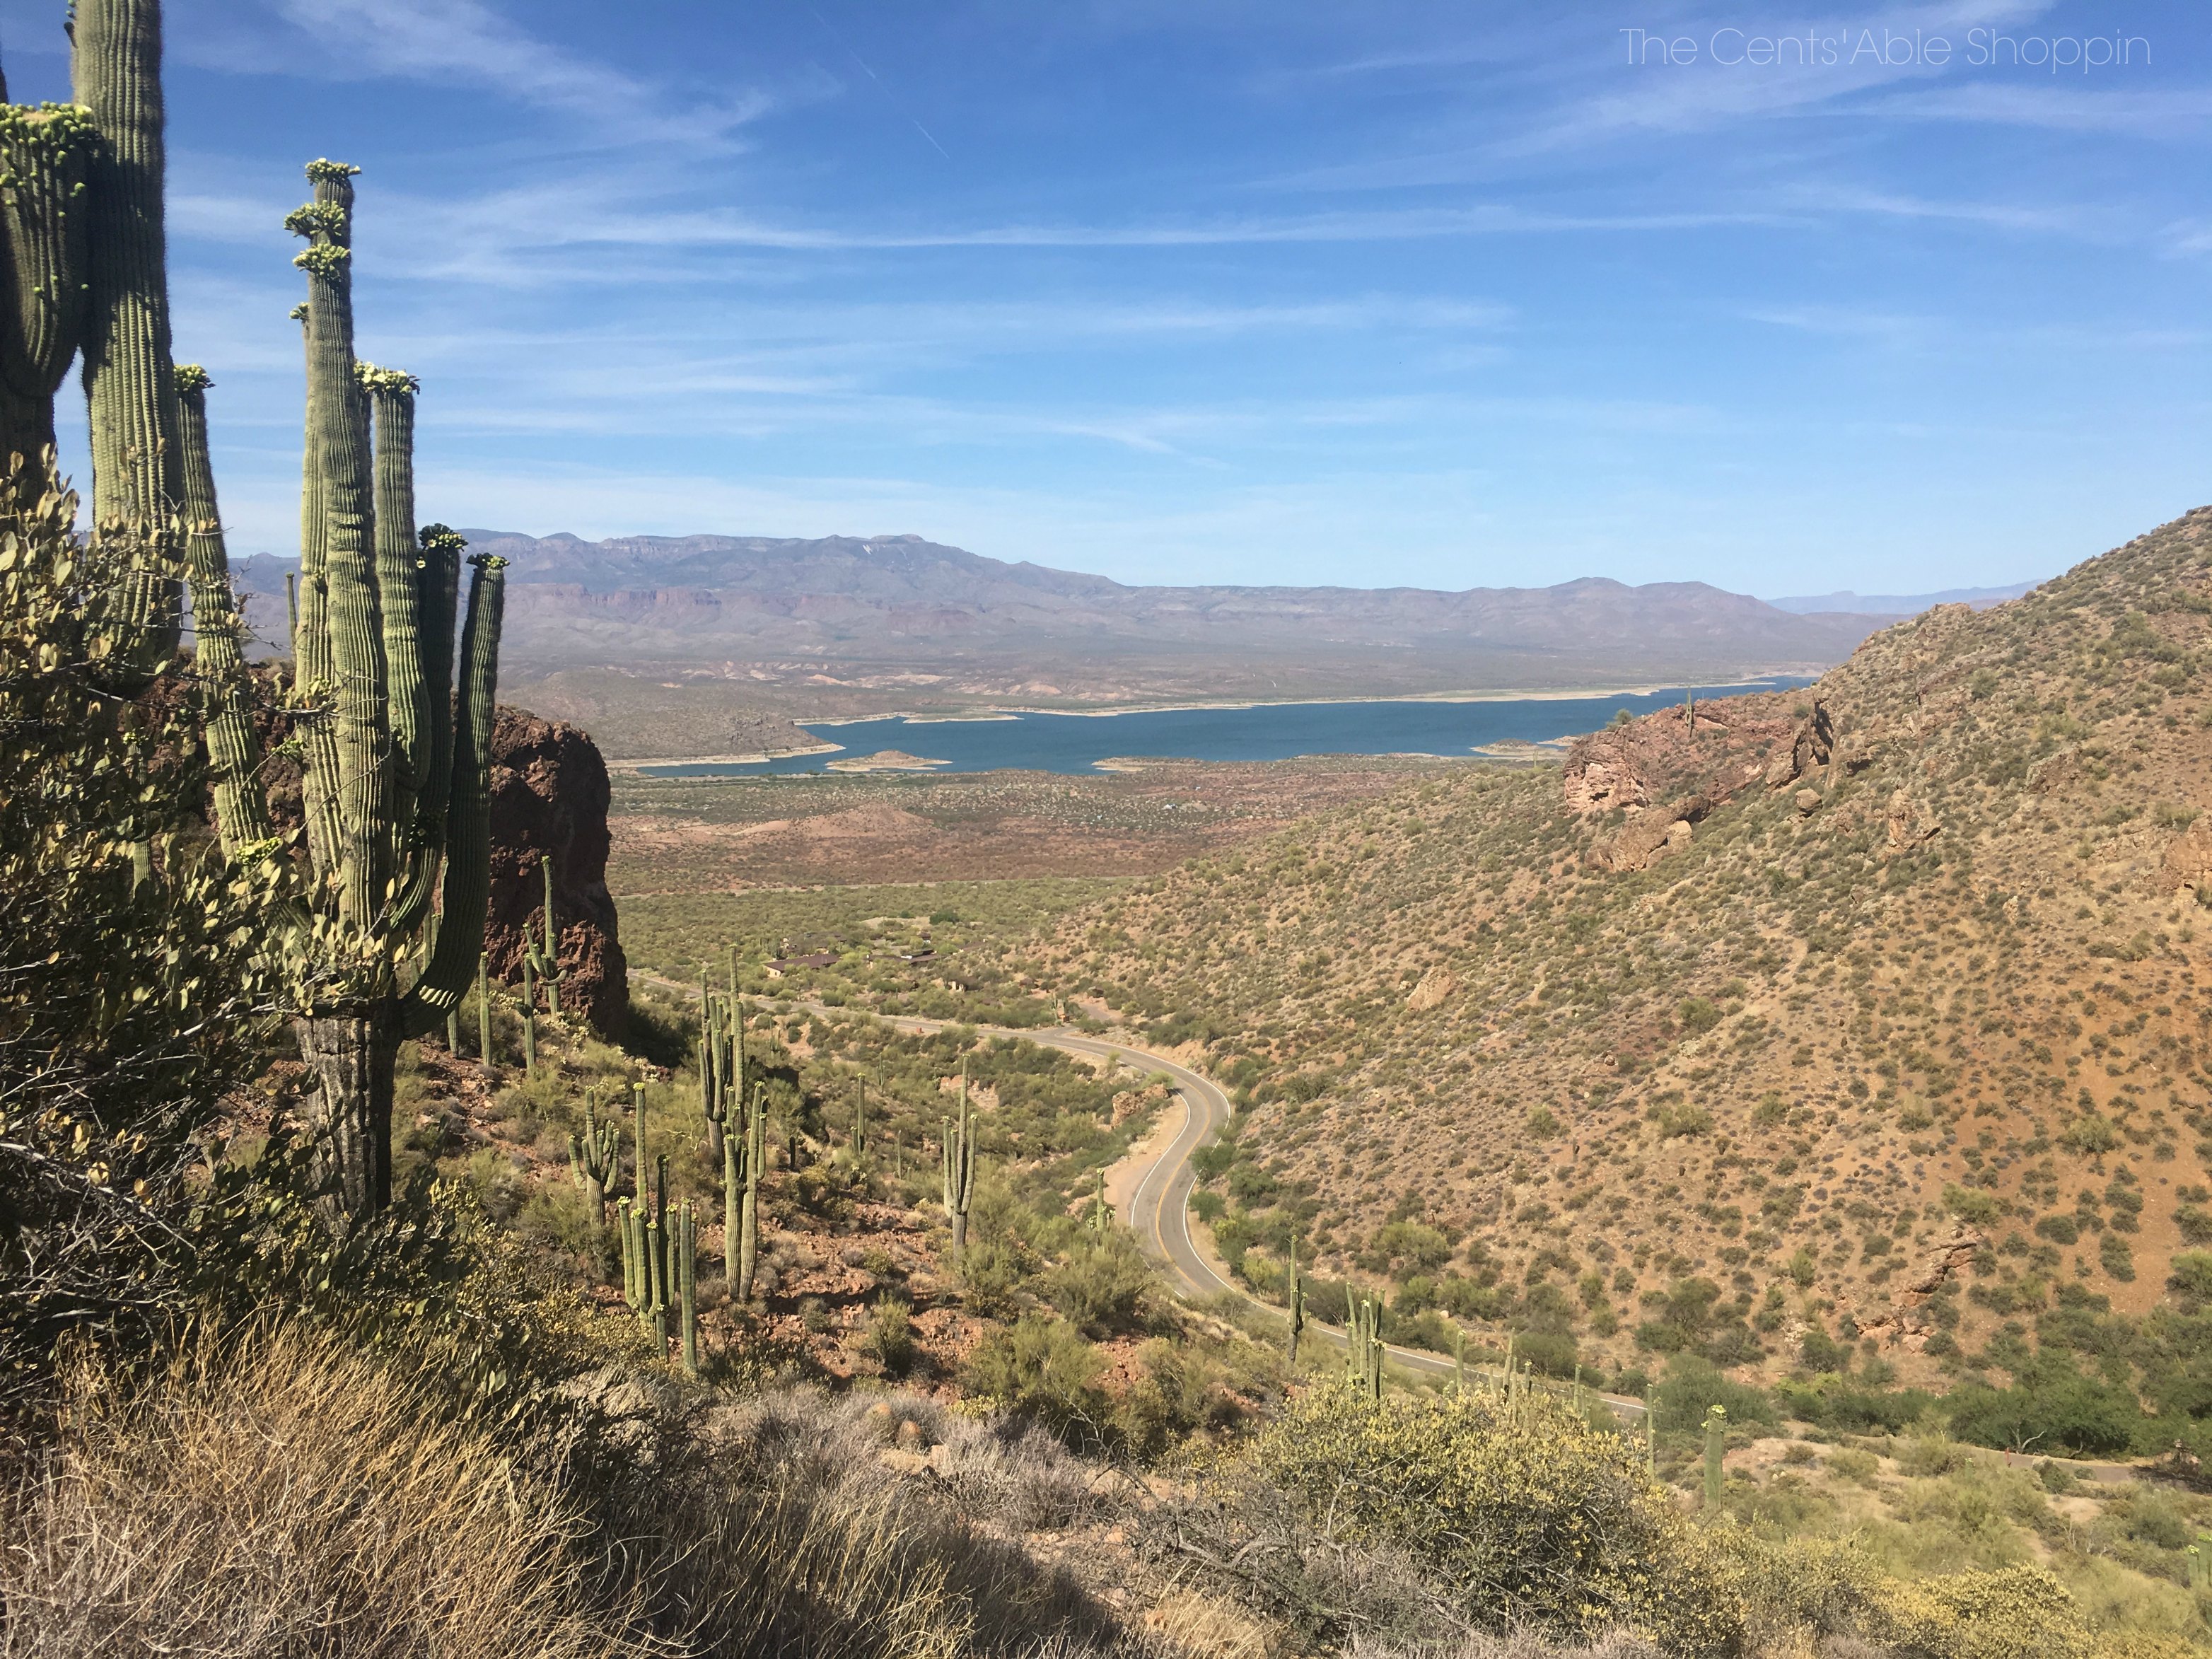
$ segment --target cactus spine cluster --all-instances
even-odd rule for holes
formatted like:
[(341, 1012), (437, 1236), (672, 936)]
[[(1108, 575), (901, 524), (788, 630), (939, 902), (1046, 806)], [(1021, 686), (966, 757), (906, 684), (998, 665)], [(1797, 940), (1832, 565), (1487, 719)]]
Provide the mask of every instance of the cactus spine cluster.
[(1347, 1370), (1352, 1386), (1370, 1401), (1378, 1402), (1382, 1400), (1385, 1346), (1380, 1334), (1382, 1305), (1373, 1298), (1363, 1297), (1352, 1309), (1347, 1331)]
[(554, 913), (554, 885), (550, 855), (541, 855), (540, 861), (544, 888), (542, 949), (525, 928), (524, 958), (526, 979), (532, 972), (545, 987), (548, 1014), (557, 1019), (561, 1015), (559, 988), (562, 977), (558, 957), (558, 938)]
[(582, 1192), (595, 1227), (604, 1224), (607, 1191), (618, 1169), (620, 1139), (617, 1117), (611, 1115), (604, 1125), (597, 1121), (593, 1109), (587, 1103), (586, 1127), (581, 1134), (570, 1134), (571, 1172)]
[(1704, 1481), (1704, 1506), (1709, 1511), (1717, 1511), (1722, 1502), (1727, 1413), (1723, 1407), (1717, 1404), (1709, 1407), (1705, 1424)]
[(967, 1225), (974, 1190), (976, 1139), (970, 1114), (968, 1066), (963, 1060), (957, 1118), (944, 1120), (941, 1143), (941, 1167), (944, 1206), (951, 1223), (951, 1259), (957, 1267), (964, 1255)]

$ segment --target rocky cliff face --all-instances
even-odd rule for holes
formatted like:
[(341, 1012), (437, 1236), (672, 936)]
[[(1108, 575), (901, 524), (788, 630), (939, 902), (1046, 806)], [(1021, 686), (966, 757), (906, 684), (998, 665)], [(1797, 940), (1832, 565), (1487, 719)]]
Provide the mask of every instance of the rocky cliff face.
[(562, 975), (559, 989), (563, 1012), (579, 1015), (609, 1039), (621, 1036), (628, 1018), (627, 962), (618, 939), (617, 910), (605, 883), (609, 781), (604, 761), (588, 733), (575, 726), (502, 706), (495, 728), (491, 791), (491, 892), (485, 943), (494, 975), (519, 981), (526, 939), (543, 939), (544, 895), (540, 858), (552, 860), (554, 919)]

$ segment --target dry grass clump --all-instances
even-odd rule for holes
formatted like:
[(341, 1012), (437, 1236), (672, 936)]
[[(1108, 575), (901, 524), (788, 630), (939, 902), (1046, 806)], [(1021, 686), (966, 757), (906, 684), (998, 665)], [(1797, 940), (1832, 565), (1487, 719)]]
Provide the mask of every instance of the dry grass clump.
[(86, 1368), (73, 1381), (62, 1436), (6, 1496), (9, 1547), (0, 1558), (1, 1647), (12, 1659), (112, 1652), (376, 1656), (598, 1656), (641, 1650), (621, 1636), (630, 1607), (597, 1594), (580, 1542), (585, 1520), (553, 1486), (502, 1456), (489, 1437), (450, 1418), (434, 1384), (325, 1341), (283, 1335), (228, 1357), (197, 1351), (137, 1399), (118, 1401), (99, 1373)]
[(129, 1397), (89, 1366), (77, 1374), (55, 1443), (21, 1466), (0, 1502), (9, 1544), (0, 1558), (0, 1653), (15, 1659), (146, 1652), (353, 1659), (552, 1659), (631, 1654), (909, 1658), (973, 1654), (1099, 1659), (1158, 1652), (1150, 1636), (1128, 1636), (1070, 1575), (1037, 1562), (1018, 1535), (1098, 1512), (1083, 1464), (1028, 1431), (950, 1415), (924, 1399), (897, 1401), (934, 1449), (927, 1475), (901, 1469), (860, 1401), (805, 1390), (686, 1410), (671, 1389), (656, 1420), (616, 1422), (580, 1406), (558, 1443), (514, 1447), (456, 1409), (439, 1379), (322, 1337), (281, 1333), (225, 1352), (200, 1349)]
[(1016, 1425), (978, 1423), (919, 1396), (890, 1396), (894, 1422), (915, 1424), (931, 1473), (917, 1476), (884, 1458), (885, 1434), (868, 1400), (804, 1388), (763, 1395), (717, 1412), (699, 1435), (690, 1470), (653, 1484), (651, 1511), (635, 1518), (653, 1528), (699, 1619), (688, 1634), (708, 1651), (799, 1655), (1024, 1653), (1052, 1639), (1071, 1652), (1115, 1652), (1123, 1639), (1111, 1616), (1064, 1571), (1042, 1567), (1012, 1534), (1060, 1528), (1100, 1509), (1085, 1468), (1052, 1441)]

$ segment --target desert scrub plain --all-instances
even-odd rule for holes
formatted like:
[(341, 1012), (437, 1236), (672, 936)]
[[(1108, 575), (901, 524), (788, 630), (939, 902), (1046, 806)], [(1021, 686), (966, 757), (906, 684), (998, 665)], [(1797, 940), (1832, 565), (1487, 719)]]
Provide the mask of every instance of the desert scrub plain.
[[(617, 896), (744, 891), (763, 888), (1033, 878), (1124, 878), (1158, 873), (1192, 856), (1286, 824), (1334, 805), (1385, 794), (1412, 775), (1443, 772), (1456, 763), (1415, 757), (1331, 757), (1255, 765), (1164, 760), (1127, 763), (1128, 769), (1084, 775), (1010, 772), (927, 776), (806, 774), (670, 780), (617, 769), (611, 780), (610, 884)], [(926, 726), (911, 740), (927, 752)]]
[[(1235, 1087), (1243, 1108), (1198, 1200), (1227, 1255), (1257, 1287), (1273, 1287), (1294, 1232), (1331, 1277), (1387, 1290), (1414, 1340), (1454, 1320), (1495, 1346), (1512, 1330), (1538, 1364), (1635, 1381), (1672, 1356), (1694, 1356), (1763, 1383), (1866, 1370), (1975, 1402), (1975, 1433), (1993, 1443), (2114, 1452), (2206, 1440), (2208, 1163), (2212, 1152), (2200, 930), (2212, 832), (2197, 813), (2212, 770), (2212, 702), (2202, 690), (2212, 592), (2212, 509), (2193, 514), (1988, 613), (1945, 607), (1885, 631), (1808, 690), (1657, 714), (1582, 739), (1563, 768), (1438, 778), (1177, 870), (1066, 918), (1036, 972), (1048, 988), (1093, 999)], [(2041, 1411), (2063, 1397), (2070, 1427)]]

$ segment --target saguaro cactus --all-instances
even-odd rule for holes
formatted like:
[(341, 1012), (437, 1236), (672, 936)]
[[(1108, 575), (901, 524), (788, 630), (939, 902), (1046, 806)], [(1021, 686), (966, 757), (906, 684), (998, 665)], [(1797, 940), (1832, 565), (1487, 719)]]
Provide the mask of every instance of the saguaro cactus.
[(523, 965), (523, 990), (521, 1000), (521, 1014), (525, 1070), (526, 1077), (535, 1078), (537, 1058), (536, 1031), (536, 992), (532, 962), (526, 955)]
[(1105, 1198), (1105, 1172), (1102, 1168), (1095, 1172), (1094, 1198), (1090, 1218), (1091, 1231), (1102, 1235), (1109, 1230), (1110, 1213)]
[(698, 1372), (696, 1285), (696, 1215), (693, 1206), (686, 1201), (676, 1214), (671, 1242), (680, 1319), (680, 1346), (684, 1370), (695, 1377)]
[(749, 1120), (738, 1134), (725, 1134), (722, 1146), (724, 1211), (724, 1278), (726, 1289), (734, 1296), (740, 1281), (743, 1197), (745, 1183), (745, 1168), (750, 1139)]
[(179, 398), (179, 474), (182, 486), (186, 559), (195, 637), (195, 672), (204, 705), (203, 726), (214, 774), (217, 821), (242, 844), (266, 844), (274, 833), (259, 781), (262, 747), (249, 711), (250, 689), (242, 645), (243, 624), (228, 579), (227, 551), (210, 453), (205, 395), (213, 381), (199, 364), (178, 365), (173, 378)]
[(967, 1066), (963, 1063), (957, 1119), (945, 1119), (941, 1143), (941, 1166), (944, 1206), (951, 1224), (951, 1258), (957, 1267), (964, 1255), (967, 1225), (974, 1190), (975, 1139), (970, 1113)]
[(489, 980), (489, 954), (479, 951), (476, 977), (478, 1022), (478, 1060), (489, 1073), (493, 1064), (492, 1024)]
[(606, 1194), (619, 1164), (619, 1134), (617, 1119), (611, 1115), (604, 1125), (597, 1121), (592, 1108), (587, 1105), (586, 1127), (581, 1134), (570, 1134), (571, 1172), (584, 1194), (586, 1206), (596, 1224), (603, 1224)]
[(543, 950), (525, 932), (525, 960), (526, 969), (534, 969), (537, 976), (545, 986), (548, 1013), (556, 1018), (560, 1017), (559, 985), (562, 977), (559, 966), (557, 931), (554, 917), (553, 895), (554, 891), (550, 855), (541, 855), (540, 861), (544, 884)]
[(1704, 1479), (1704, 1506), (1708, 1511), (1717, 1511), (1722, 1501), (1727, 1414), (1724, 1407), (1717, 1404), (1709, 1407), (1705, 1425)]
[(749, 1302), (752, 1297), (757, 1260), (760, 1222), (760, 1183), (767, 1157), (765, 1085), (756, 1085), (747, 1115), (740, 1222), (740, 1237), (737, 1294), (740, 1302)]
[(741, 1009), (726, 1006), (707, 979), (701, 981), (702, 1025), (699, 1048), (702, 1110), (706, 1120), (709, 1157), (718, 1158), (724, 1157), (730, 1115), (733, 1105), (742, 1118), (744, 1101)]
[(1294, 1236), (1290, 1249), (1288, 1267), (1288, 1328), (1287, 1359), (1291, 1367), (1296, 1366), (1300, 1342), (1305, 1323), (1305, 1295), (1298, 1268), (1297, 1240)]
[(1385, 1347), (1380, 1334), (1380, 1305), (1373, 1299), (1362, 1297), (1352, 1308), (1347, 1330), (1347, 1374), (1353, 1389), (1371, 1401), (1379, 1402), (1382, 1396), (1382, 1371)]
[[(479, 957), (489, 884), (489, 781), (503, 561), (473, 558), (456, 697), (449, 685), (451, 621), (458, 604), (462, 540), (443, 526), (412, 525), (411, 380), (386, 371), (363, 374), (353, 355), (349, 252), (354, 169), (319, 161), (308, 167), (315, 199), (287, 221), (310, 245), (296, 259), (310, 283), (304, 319), (308, 365), (301, 584), (291, 700), (304, 748), (303, 791), (312, 880), (299, 889), (278, 861), (279, 917), (300, 1007), (294, 1026), (314, 1085), (310, 1111), (321, 1133), (332, 1220), (372, 1213), (389, 1200), (392, 1069), (399, 1041), (432, 1030), (457, 1009)], [(244, 736), (244, 676), (227, 671), (203, 677), (219, 772), (216, 820), (226, 854), (237, 865), (258, 863), (279, 854)], [(162, 417), (190, 441), (183, 452), (194, 577), (217, 647), (229, 629), (228, 575), (211, 493), (193, 483), (205, 426), (199, 418)], [(164, 487), (136, 447), (95, 442), (95, 468), (130, 462), (139, 490)], [(117, 301), (115, 343), (151, 338), (140, 307)], [(436, 897), (444, 923), (412, 983), (404, 981)], [(119, 0), (104, 0), (80, 15), (80, 55), (90, 13), (152, 13)], [(138, 369), (113, 352), (102, 373), (136, 386)], [(173, 398), (163, 334), (160, 392)], [(489, 1060), (488, 1004), (481, 1018)]]
[(1465, 1333), (1455, 1325), (1453, 1329), (1454, 1375), (1453, 1389), (1455, 1397), (1464, 1397), (1466, 1390)]

